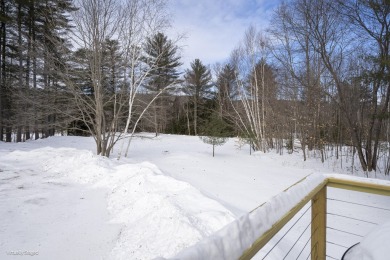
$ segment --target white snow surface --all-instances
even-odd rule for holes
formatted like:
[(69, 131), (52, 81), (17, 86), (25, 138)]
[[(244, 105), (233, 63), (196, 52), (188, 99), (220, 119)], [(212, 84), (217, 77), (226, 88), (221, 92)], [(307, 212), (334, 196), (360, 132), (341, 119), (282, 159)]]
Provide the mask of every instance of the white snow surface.
[(345, 260), (351, 260), (355, 259), (366, 260), (388, 260), (390, 255), (390, 221), (389, 221), (375, 228), (367, 235), (363, 238), (361, 242), (352, 248), (345, 256)]
[(1, 144), (0, 214), (2, 218), (0, 225), (0, 245), (1, 259), (13, 258), (22, 255), (37, 255), (41, 259), (149, 259), (160, 256), (169, 257), (186, 247), (213, 233), (233, 220), (233, 214), (219, 203), (206, 197), (189, 184), (165, 175), (154, 165), (148, 162), (133, 164), (124, 163), (94, 155), (91, 151), (64, 147), (46, 147), (31, 149), (38, 144), (50, 144), (59, 141), (78, 139), (77, 138), (55, 138), (22, 144)]
[[(152, 259), (157, 257), (168, 258), (179, 256), (185, 258), (215, 259), (219, 258), (234, 259), (244, 250), (253, 239), (268, 228), (314, 186), (324, 179), (323, 173), (343, 172), (334, 165), (327, 165), (314, 158), (304, 162), (299, 154), (286, 154), (281, 156), (273, 152), (265, 153), (257, 152), (249, 156), (249, 146), (238, 147), (236, 138), (230, 139), (223, 147), (216, 147), (216, 155), (212, 158), (212, 147), (202, 142), (198, 137), (167, 135), (142, 134), (132, 140), (128, 157), (117, 160), (119, 144), (114, 150), (111, 158), (96, 156), (93, 138), (83, 137), (55, 137), (23, 143), (0, 143), (0, 248), (0, 259), (16, 259), (25, 254), (35, 259)], [(390, 207), (389, 198), (365, 197), (350, 192), (330, 191), (335, 196), (351, 199), (356, 197), (359, 202), (371, 201)], [(364, 216), (380, 223), (384, 217), (373, 211)], [(305, 182), (283, 194), (279, 194), (298, 181), (310, 175)], [(206, 244), (206, 251), (197, 246), (189, 247), (198, 243)], [(341, 205), (334, 205), (335, 210), (343, 209)], [(364, 230), (361, 235), (365, 235), (371, 230)], [(352, 228), (360, 227), (349, 223)], [(225, 241), (221, 236), (231, 238)], [(340, 256), (343, 252), (334, 251)], [(236, 242), (230, 239), (237, 238)]]

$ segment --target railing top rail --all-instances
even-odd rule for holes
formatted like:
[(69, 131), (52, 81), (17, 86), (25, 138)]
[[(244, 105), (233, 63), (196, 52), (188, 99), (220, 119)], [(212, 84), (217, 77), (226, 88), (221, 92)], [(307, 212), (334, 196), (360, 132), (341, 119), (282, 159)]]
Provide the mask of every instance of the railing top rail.
[(374, 182), (370, 180), (372, 179), (360, 179), (362, 178), (356, 179), (331, 177), (327, 177), (327, 186), (337, 188), (355, 191), (369, 193), (373, 194), (380, 195), (390, 196), (390, 182), (385, 181), (379, 182)]

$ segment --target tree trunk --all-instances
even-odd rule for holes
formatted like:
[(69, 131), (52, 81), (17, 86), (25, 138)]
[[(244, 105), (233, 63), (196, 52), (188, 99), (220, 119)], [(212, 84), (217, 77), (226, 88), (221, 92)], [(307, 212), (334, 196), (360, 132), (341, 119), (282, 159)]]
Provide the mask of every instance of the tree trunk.
[(187, 126), (188, 131), (188, 135), (191, 135), (190, 124), (189, 114), (188, 103), (186, 105), (187, 107), (185, 113), (186, 111)]
[[(32, 67), (33, 85), (33, 89), (37, 91), (37, 72), (38, 74), (37, 67), (37, 48), (36, 43), (37, 45), (36, 38), (36, 30), (35, 25), (36, 27), (35, 20), (35, 11), (34, 2), (32, 2), (30, 6), (31, 16), (31, 24), (30, 24), (32, 32)], [(37, 108), (34, 104), (34, 120), (35, 118), (34, 125), (34, 138), (35, 140), (39, 139), (38, 117), (38, 113)]]
[[(4, 102), (5, 88), (5, 49), (6, 43), (5, 45), (6, 38), (5, 23), (1, 21), (0, 36), (0, 141), (4, 141), (3, 134), (4, 136), (3, 125)], [(1, 0), (1, 12), (4, 17), (5, 11), (5, 4), (4, 0)]]
[[(18, 55), (19, 61), (18, 76), (19, 84), (18, 89), (19, 87), (19, 93), (21, 93), (21, 95), (23, 95), (21, 92), (24, 91), (23, 82), (23, 67), (22, 46), (22, 31), (21, 10), (21, 3), (19, 3), (18, 6), (18, 16), (17, 20), (18, 28)], [(20, 113), (18, 113), (18, 120), (17, 135), (16, 142), (21, 142), (22, 140), (22, 127), (21, 125), (23, 121), (21, 117)], [(25, 104), (20, 104), (18, 105), (22, 107), (21, 109), (25, 109)]]
[[(10, 117), (10, 94), (8, 90), (7, 92), (6, 86), (7, 82), (6, 75), (6, 42), (7, 40), (6, 25), (3, 21), (2, 24), (1, 31), (3, 40), (2, 43), (2, 52), (1, 54), (2, 58), (2, 62), (1, 66), (2, 68), (1, 75), (2, 79), (1, 83), (2, 91), (3, 92), (1, 96), (3, 98), (2, 107), (2, 122), (4, 122), (4, 119), (9, 121)], [(11, 142), (12, 140), (12, 129), (9, 125), (9, 123), (2, 127), (5, 127), (5, 134), (6, 136), (5, 141), (7, 142)], [(1, 5), (3, 11), (5, 14), (5, 4), (4, 0), (2, 0)]]
[(197, 107), (198, 103), (197, 105), (198, 102), (196, 97), (195, 96), (194, 109), (194, 134), (196, 137), (198, 133), (197, 132)]
[(28, 125), (26, 125), (25, 128), (25, 139), (28, 140), (31, 138), (30, 135), (30, 130)]

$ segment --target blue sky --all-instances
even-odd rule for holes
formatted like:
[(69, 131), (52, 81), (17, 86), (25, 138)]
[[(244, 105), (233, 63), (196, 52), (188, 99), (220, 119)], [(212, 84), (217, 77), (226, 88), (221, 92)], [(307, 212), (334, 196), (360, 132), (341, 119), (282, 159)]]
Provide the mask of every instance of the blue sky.
[(259, 30), (265, 29), (268, 24), (274, 9), (280, 2), (280, 0), (170, 0), (170, 11), (172, 15), (172, 27), (167, 34), (174, 39), (175, 35), (185, 33), (187, 37), (178, 43), (182, 48), (182, 59), (184, 68), (188, 68), (191, 61), (198, 57), (204, 64), (212, 64), (225, 61), (229, 56), (231, 52), (239, 43), (243, 37), (245, 31), (250, 25), (254, 25)]

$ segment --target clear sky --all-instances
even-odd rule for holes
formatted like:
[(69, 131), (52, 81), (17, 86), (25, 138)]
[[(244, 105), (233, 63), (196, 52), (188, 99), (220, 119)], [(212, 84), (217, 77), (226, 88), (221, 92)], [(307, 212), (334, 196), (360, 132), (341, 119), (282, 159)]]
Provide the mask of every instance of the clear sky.
[(229, 58), (231, 52), (238, 44), (242, 40), (244, 33), (249, 26), (253, 25), (260, 30), (265, 29), (275, 8), (280, 2), (280, 0), (170, 0), (170, 11), (172, 15), (172, 27), (167, 34), (172, 38), (178, 33), (186, 33), (186, 38), (180, 41), (179, 45), (183, 47), (182, 54), (183, 68), (188, 68), (191, 61), (198, 57), (205, 65), (211, 65), (217, 62), (222, 62)]

